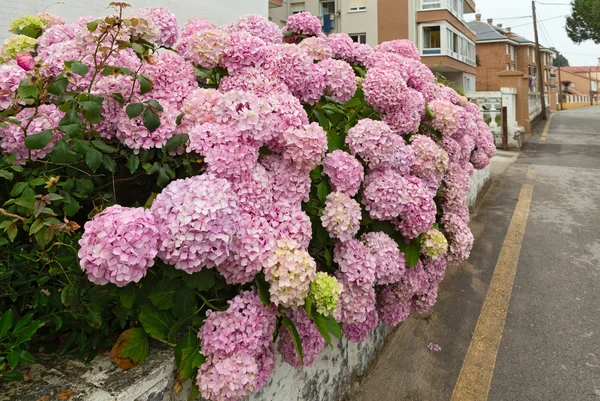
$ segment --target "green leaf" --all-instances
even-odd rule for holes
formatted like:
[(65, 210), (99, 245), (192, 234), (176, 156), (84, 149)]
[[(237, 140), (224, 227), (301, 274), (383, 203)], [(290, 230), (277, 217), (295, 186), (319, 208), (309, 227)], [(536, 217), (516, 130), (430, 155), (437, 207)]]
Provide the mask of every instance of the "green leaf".
[(323, 203), (325, 202), (326, 198), (331, 192), (331, 188), (328, 182), (326, 181), (322, 181), (317, 187), (317, 195), (322, 204)]
[(415, 267), (418, 264), (421, 247), (419, 237), (409, 243), (404, 250), (406, 262), (409, 268)]
[(325, 129), (327, 132), (330, 128), (331, 123), (328, 118), (320, 111), (316, 109), (313, 109), (313, 113), (315, 116), (317, 120), (324, 130)]
[(80, 105), (83, 111), (81, 112), (86, 120), (93, 124), (98, 124), (101, 120), (101, 105), (94, 101), (80, 101)]
[(205, 356), (200, 353), (198, 347), (190, 347), (181, 349), (181, 354), (182, 354), (180, 366), (177, 371), (177, 380), (182, 382), (191, 378), (196, 368), (202, 365), (206, 360)]
[(100, 312), (92, 309), (88, 312), (87, 319), (87, 323), (92, 327), (96, 329), (100, 328), (102, 324), (102, 317)]
[(161, 167), (158, 172), (157, 186), (164, 187), (170, 182), (170, 178), (166, 170), (162, 167)]
[(116, 166), (116, 161), (111, 157), (107, 155), (104, 155), (103, 158), (103, 166), (109, 171), (114, 173), (116, 170), (117, 164)]
[(65, 91), (67, 87), (68, 83), (68, 82), (67, 78), (63, 77), (59, 78), (57, 78), (52, 84), (48, 86), (47, 90), (48, 92), (57, 96), (61, 96)]
[(35, 363), (35, 359), (31, 353), (25, 350), (22, 350), (20, 353), (19, 358), (19, 362), (22, 363), (31, 364)]
[(76, 287), (72, 284), (68, 284), (62, 289), (61, 294), (61, 301), (63, 305), (67, 306), (71, 305), (73, 301), (77, 296), (77, 291)]
[(7, 231), (7, 235), (9, 240), (13, 243), (17, 235), (18, 231), (17, 227), (15, 223), (12, 223), (8, 228), (6, 231)]
[(195, 401), (199, 398), (200, 394), (200, 391), (197, 383), (193, 383), (190, 389), (189, 395), (188, 396), (187, 401)]
[(77, 74), (83, 77), (87, 74), (89, 70), (88, 66), (80, 62), (74, 62), (71, 67), (72, 71)]
[(76, 124), (68, 124), (60, 125), (56, 128), (60, 131), (64, 132), (70, 136), (72, 138), (76, 138), (80, 136), (81, 132), (81, 127), (80, 125), (75, 123)]
[(144, 105), (141, 103), (129, 103), (126, 108), (126, 112), (127, 116), (131, 119), (136, 117), (140, 115), (144, 109)]
[(168, 140), (165, 146), (165, 149), (169, 152), (175, 151), (178, 148), (183, 145), (187, 143), (189, 136), (186, 134), (176, 134)]
[(39, 93), (39, 89), (34, 85), (29, 84), (26, 80), (22, 80), (19, 85), (18, 88), (17, 93), (18, 91), (18, 96), (23, 99), (35, 99), (38, 97)]
[(45, 224), (44, 226), (45, 221), (41, 219), (37, 219), (39, 220), (35, 220), (33, 224), (30, 226), (29, 231), (29, 235), (33, 235), (45, 226)]
[(166, 339), (169, 331), (173, 323), (173, 318), (169, 313), (157, 310), (155, 307), (150, 304), (144, 304), (141, 308), (139, 319), (146, 332), (152, 336), (161, 339)]
[(149, 343), (147, 334), (143, 328), (138, 327), (125, 330), (118, 338), (111, 351), (110, 356), (120, 368), (127, 369), (138, 365), (144, 362), (148, 354)]
[(9, 351), (9, 352), (6, 357), (8, 363), (11, 369), (15, 369), (19, 362), (20, 357), (20, 353), (18, 348), (14, 348)]
[(140, 94), (144, 94), (150, 92), (152, 89), (153, 84), (152, 83), (151, 79), (147, 76), (143, 74), (140, 74), (136, 76), (137, 81), (140, 83)]
[(198, 306), (195, 294), (193, 290), (188, 287), (182, 287), (176, 291), (172, 308), (171, 307), (172, 312), (175, 317), (180, 318), (192, 314), (196, 311)]
[(39, 149), (43, 149), (47, 145), (49, 144), (53, 136), (53, 129), (48, 129), (36, 134), (29, 135), (24, 139), (24, 143), (28, 149), (33, 150)]
[(123, 94), (114, 92), (116, 93), (112, 93), (110, 96), (121, 104), (124, 104), (125, 102), (125, 100)]
[(435, 118), (435, 113), (430, 109), (428, 105), (426, 105), (426, 116), (427, 120), (431, 121), (432, 120)]
[(93, 148), (92, 148), (87, 152), (85, 160), (88, 167), (95, 173), (99, 167), (103, 164), (103, 154), (97, 150)]
[(155, 109), (159, 111), (163, 111), (163, 108), (160, 103), (156, 100), (148, 100), (144, 102), (145, 104), (149, 105)]
[(266, 281), (263, 273), (259, 273), (256, 277), (255, 281), (256, 281), (257, 290), (261, 301), (264, 305), (269, 306), (271, 302), (270, 300), (269, 285)]
[(83, 154), (87, 154), (90, 149), (90, 145), (89, 142), (81, 139), (72, 139), (71, 143), (72, 145), (73, 150), (77, 153)]
[(189, 276), (187, 276), (185, 281), (188, 286), (189, 287), (198, 291), (205, 291), (211, 289), (215, 283), (215, 279), (214, 270), (205, 268), (200, 271)]
[(134, 52), (139, 54), (141, 55), (145, 53), (146, 49), (145, 47), (141, 45), (136, 43), (132, 43), (131, 46), (132, 50), (134, 50)]
[(13, 313), (12, 309), (8, 309), (2, 316), (2, 318), (0, 318), (0, 339), (1, 339), (7, 334), (13, 323)]
[(178, 319), (170, 329), (168, 335), (168, 341), (175, 341), (179, 333), (182, 329), (185, 326), (192, 322), (195, 312), (194, 310), (193, 312), (189, 314)]
[(95, 147), (104, 153), (114, 153), (118, 150), (117, 149), (107, 144), (101, 140), (93, 140), (92, 143)]
[(306, 313), (308, 317), (311, 317), (312, 315), (313, 296), (309, 296), (305, 299), (305, 303), (304, 308)]
[(137, 288), (134, 284), (130, 284), (121, 289), (119, 298), (122, 306), (129, 309), (132, 309), (134, 305), (137, 293)]
[(84, 157), (82, 155), (74, 152), (70, 149), (68, 144), (64, 140), (60, 140), (56, 145), (50, 155), (53, 162), (58, 163), (72, 163), (80, 160)]
[(151, 109), (150, 108), (146, 108), (143, 113), (142, 121), (145, 127), (151, 132), (155, 131), (160, 125), (160, 119), (157, 113), (155, 112)]
[(12, 370), (14, 371), (0, 373), (0, 377), (6, 379), (6, 380), (17, 381), (23, 381), (24, 377), (22, 373), (17, 371)]
[(138, 170), (140, 163), (139, 155), (132, 154), (128, 156), (127, 161), (127, 169), (128, 167), (130, 173), (133, 174)]
[(342, 339), (343, 334), (340, 325), (335, 319), (333, 316), (325, 316), (324, 319), (326, 325), (329, 331), (334, 337), (338, 339)]
[(91, 32), (93, 32), (97, 29), (98, 25), (102, 22), (100, 19), (98, 19), (85, 24), (87, 25), (87, 29)]
[(296, 327), (292, 320), (290, 320), (286, 315), (282, 319), (282, 323), (284, 327), (286, 327), (289, 331), (296, 351), (299, 357), (302, 366), (304, 364), (303, 359), (302, 341), (301, 340)]
[(166, 310), (170, 309), (173, 305), (175, 294), (179, 289), (179, 287), (176, 283), (176, 281), (170, 280), (158, 282), (151, 292), (149, 298), (152, 303), (157, 309), (162, 310)]
[(185, 115), (186, 114), (182, 112), (182, 113), (179, 114), (176, 119), (176, 125), (179, 126), (181, 125), (182, 120)]
[(14, 197), (20, 195), (23, 191), (26, 187), (27, 189), (28, 183), (26, 182), (17, 182), (19, 183), (15, 184), (10, 193), (10, 196)]
[(62, 326), (62, 324), (63, 322), (61, 317), (57, 315), (54, 315), (55, 330), (58, 331)]
[(181, 338), (177, 344), (174, 349), (174, 353), (176, 365), (180, 365), (182, 357), (182, 350), (188, 348), (195, 348), (199, 349), (200, 344), (198, 339), (197, 334), (190, 330)]
[(328, 147), (328, 152), (332, 152), (335, 150), (341, 149), (344, 145), (344, 141), (341, 135), (334, 131), (330, 131), (327, 133)]
[(14, 173), (6, 171), (7, 170), (0, 170), (0, 177), (10, 181), (14, 178)]
[(319, 332), (325, 340), (327, 344), (328, 344), (333, 348), (329, 331), (324, 318), (324, 317), (316, 311), (312, 313), (312, 319), (315, 324), (315, 325)]

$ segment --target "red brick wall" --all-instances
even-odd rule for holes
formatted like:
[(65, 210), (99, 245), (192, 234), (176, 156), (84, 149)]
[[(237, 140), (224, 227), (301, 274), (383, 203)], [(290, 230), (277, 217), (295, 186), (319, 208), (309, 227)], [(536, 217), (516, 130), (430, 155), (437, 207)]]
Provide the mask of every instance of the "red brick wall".
[(506, 43), (498, 42), (500, 43), (478, 43), (476, 48), (477, 50), (477, 55), (481, 66), (477, 67), (477, 82), (476, 87), (477, 91), (496, 91), (500, 90), (500, 81), (497, 74), (507, 70), (507, 64), (514, 66), (514, 63), (510, 59), (510, 54), (506, 54)]

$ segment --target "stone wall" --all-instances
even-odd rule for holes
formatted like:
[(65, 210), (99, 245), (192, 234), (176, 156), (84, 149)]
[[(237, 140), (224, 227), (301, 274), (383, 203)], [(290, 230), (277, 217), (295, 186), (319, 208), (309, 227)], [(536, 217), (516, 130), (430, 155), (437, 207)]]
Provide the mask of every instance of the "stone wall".
[[(54, 355), (38, 356), (38, 364), (34, 365), (28, 373), (29, 379), (26, 383), (0, 382), (0, 401), (31, 401), (48, 400), (61, 391), (73, 391), (70, 401), (187, 401), (187, 388), (178, 396), (173, 393), (173, 381), (174, 361), (171, 351), (158, 344), (154, 344), (145, 363), (129, 371), (121, 371), (112, 362), (106, 353), (97, 357), (91, 364), (87, 365), (80, 361)], [(313, 367), (296, 370), (286, 363), (278, 355), (275, 372), (261, 391), (250, 397), (246, 401), (334, 401), (345, 395), (352, 400), (351, 385), (354, 378), (363, 374), (384, 344), (385, 339), (392, 330), (380, 324), (371, 334), (365, 342), (358, 344), (351, 343), (344, 339), (340, 341), (334, 340), (332, 348), (327, 347), (322, 353), (320, 358)], [(491, 167), (481, 170), (476, 170), (471, 181), (471, 190), (469, 194), (469, 207), (473, 208), (488, 187), (491, 175)]]

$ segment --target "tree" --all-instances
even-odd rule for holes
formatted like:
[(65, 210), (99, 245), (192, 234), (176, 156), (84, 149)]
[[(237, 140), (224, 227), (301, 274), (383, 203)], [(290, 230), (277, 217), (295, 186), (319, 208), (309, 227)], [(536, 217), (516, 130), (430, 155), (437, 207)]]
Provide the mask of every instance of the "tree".
[(594, 41), (596, 44), (600, 44), (600, 0), (572, 0), (571, 5), (572, 9), (571, 14), (566, 21), (566, 30), (568, 35), (574, 43), (579, 44), (585, 41), (590, 40)]
[[(559, 65), (562, 66), (560, 67), (569, 66), (569, 62), (568, 60), (563, 54), (559, 54), (559, 58), (558, 56), (555, 60), (554, 58), (553, 65), (554, 67), (558, 67)], [(552, 50), (557, 53), (558, 52), (556, 48), (552, 47), (549, 49)]]

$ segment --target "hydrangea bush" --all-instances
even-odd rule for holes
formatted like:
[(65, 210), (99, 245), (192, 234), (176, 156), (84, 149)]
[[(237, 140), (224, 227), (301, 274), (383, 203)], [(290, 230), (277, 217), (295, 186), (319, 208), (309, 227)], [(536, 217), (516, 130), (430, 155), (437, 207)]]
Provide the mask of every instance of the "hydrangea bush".
[[(110, 357), (125, 370), (145, 360), (149, 337), (175, 347), (177, 392), (184, 380), (195, 378), (191, 399), (199, 394), (210, 400), (240, 400), (265, 385), (275, 367), (275, 351), (296, 368), (313, 365), (334, 337), (363, 342), (379, 322), (393, 326), (432, 307), (447, 264), (458, 264), (467, 259), (474, 239), (468, 227), (467, 198), (472, 171), (486, 167), (495, 151), (491, 135), (476, 108), (453, 90), (438, 83), (410, 41), (384, 42), (374, 49), (354, 43), (346, 34), (323, 35), (318, 18), (304, 12), (291, 16), (283, 30), (260, 16), (250, 14), (220, 28), (200, 19), (190, 19), (180, 33), (176, 19), (167, 9), (142, 9), (128, 12), (126, 3), (110, 3), (116, 12), (104, 18), (83, 17), (72, 23), (48, 14), (21, 17), (10, 26), (15, 35), (0, 49), (0, 176), (2, 182), (0, 286), (3, 321), (30, 312), (47, 339), (55, 337), (60, 352), (91, 357), (114, 342)], [(30, 352), (8, 352), (8, 364), (1, 365), (6, 378), (18, 379), (17, 363), (31, 361)], [(38, 347), (35, 338), (26, 347)]]

